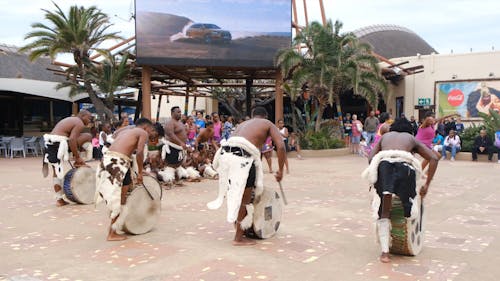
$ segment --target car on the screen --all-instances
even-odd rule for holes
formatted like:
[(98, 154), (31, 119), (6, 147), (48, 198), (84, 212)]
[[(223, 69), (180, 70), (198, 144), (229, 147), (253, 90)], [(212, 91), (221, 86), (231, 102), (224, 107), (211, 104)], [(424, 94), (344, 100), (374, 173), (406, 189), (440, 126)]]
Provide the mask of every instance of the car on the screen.
[(206, 23), (194, 23), (188, 28), (186, 32), (186, 36), (192, 39), (200, 40), (208, 44), (215, 42), (229, 43), (232, 39), (231, 34), (229, 31), (221, 29), (220, 27), (214, 24)]

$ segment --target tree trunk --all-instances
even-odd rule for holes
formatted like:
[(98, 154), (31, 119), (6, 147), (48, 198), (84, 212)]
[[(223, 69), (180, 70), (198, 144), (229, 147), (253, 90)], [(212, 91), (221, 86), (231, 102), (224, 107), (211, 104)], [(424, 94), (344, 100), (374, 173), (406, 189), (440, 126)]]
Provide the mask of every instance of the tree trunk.
[(335, 95), (335, 101), (337, 113), (337, 115), (339, 118), (339, 126), (340, 132), (344, 133), (343, 129), (343, 117), (340, 100), (340, 94), (336, 94), (338, 95)]
[(95, 108), (100, 120), (105, 121), (109, 121), (113, 120), (113, 112), (107, 108), (102, 100), (98, 98), (89, 81), (84, 81), (84, 84), (87, 92), (91, 101)]
[(233, 118), (238, 119), (239, 119), (243, 116), (241, 116), (241, 111), (240, 111), (229, 103), (230, 102), (225, 99), (217, 98), (218, 102), (228, 110), (233, 117)]
[(325, 106), (319, 103), (317, 105), (317, 111), (318, 113), (316, 117), (315, 130), (315, 132), (319, 132), (321, 127), (322, 116), (324, 112)]
[(297, 116), (297, 110), (294, 102), (292, 100), (291, 102), (292, 120), (292, 126), (293, 132), (297, 133), (298, 136)]

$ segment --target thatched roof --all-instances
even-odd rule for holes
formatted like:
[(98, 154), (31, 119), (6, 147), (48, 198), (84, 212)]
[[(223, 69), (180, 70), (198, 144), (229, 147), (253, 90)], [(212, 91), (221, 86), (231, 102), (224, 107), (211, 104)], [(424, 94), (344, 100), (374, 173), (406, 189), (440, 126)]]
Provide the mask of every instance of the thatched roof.
[(31, 62), (28, 58), (28, 54), (19, 52), (17, 47), (0, 44), (0, 78), (21, 78), (35, 80), (55, 82), (63, 82), (66, 77), (56, 75), (51, 71), (47, 70), (47, 68), (57, 69), (58, 67), (51, 64), (51, 60), (47, 57), (43, 57)]
[(433, 53), (437, 53), (435, 49), (428, 44), (427, 42), (414, 32), (404, 27), (393, 25), (374, 25), (366, 27), (354, 31), (354, 33), (360, 40), (369, 44), (373, 47), (374, 52), (388, 59), (401, 57), (416, 56), (417, 54), (426, 55)]

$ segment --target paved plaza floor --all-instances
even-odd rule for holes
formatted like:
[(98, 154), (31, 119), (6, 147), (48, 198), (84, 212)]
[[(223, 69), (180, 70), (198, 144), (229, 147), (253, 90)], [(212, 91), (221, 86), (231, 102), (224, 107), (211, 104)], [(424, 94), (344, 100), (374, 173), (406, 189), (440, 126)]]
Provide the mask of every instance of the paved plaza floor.
[[(243, 280), (425, 280), (466, 281), (500, 280), (500, 163), (474, 163), (466, 161), (441, 161), (436, 175), (426, 199), (425, 242), (423, 251), (416, 257), (392, 256), (392, 264), (378, 263), (379, 247), (376, 243), (367, 182), (360, 178), (360, 172), (367, 166), (366, 159), (350, 155), (327, 158), (290, 159), (290, 175), (286, 175), (283, 182), (289, 204), (285, 207), (278, 234), (251, 247), (235, 247), (230, 244), (234, 233), (232, 225), (225, 221), (225, 207), (215, 211), (207, 209), (205, 204), (217, 196), (217, 182), (210, 179), (167, 190), (163, 199), (161, 218), (153, 231), (118, 242), (105, 242), (109, 220), (104, 206), (78, 205), (56, 207), (50, 179), (41, 177), (41, 158), (13, 159), (0, 158), (0, 280), (137, 280), (152, 281), (189, 280), (220, 281)], [(272, 174), (266, 173), (265, 185), (278, 190)]]

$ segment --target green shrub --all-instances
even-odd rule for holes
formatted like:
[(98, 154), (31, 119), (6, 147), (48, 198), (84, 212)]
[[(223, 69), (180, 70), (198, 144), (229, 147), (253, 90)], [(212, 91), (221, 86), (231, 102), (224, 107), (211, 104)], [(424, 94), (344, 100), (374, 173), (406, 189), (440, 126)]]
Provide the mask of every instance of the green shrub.
[(461, 151), (466, 152), (471, 152), (473, 147), (474, 140), (479, 134), (481, 129), (484, 129), (484, 126), (477, 126), (473, 124), (472, 126), (467, 128), (459, 135), (461, 142)]
[(489, 115), (479, 112), (479, 115), (483, 118), (484, 126), (487, 131), (487, 133), (489, 137), (494, 139), (494, 135), (496, 131), (500, 129), (500, 114), (494, 110), (490, 109), (489, 111)]
[(336, 137), (332, 136), (331, 129), (330, 131), (327, 127), (323, 127), (319, 132), (311, 132), (301, 137), (301, 142), (300, 140), (301, 148), (304, 149), (320, 150), (323, 149), (332, 149), (344, 147), (344, 142)]

